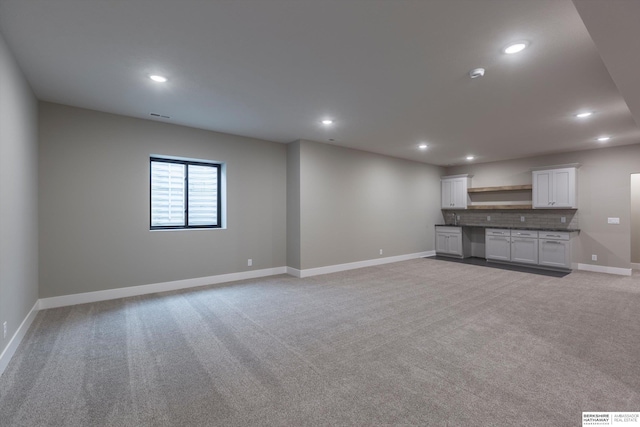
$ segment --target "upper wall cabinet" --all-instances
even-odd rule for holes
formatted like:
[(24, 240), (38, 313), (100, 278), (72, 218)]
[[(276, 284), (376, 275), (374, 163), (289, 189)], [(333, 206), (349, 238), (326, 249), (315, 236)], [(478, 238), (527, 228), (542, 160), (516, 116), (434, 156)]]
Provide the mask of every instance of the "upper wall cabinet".
[(470, 186), (471, 182), (471, 175), (464, 174), (464, 175), (447, 176), (441, 177), (441, 193), (442, 209), (466, 209), (468, 204), (468, 195), (467, 190)]
[(577, 209), (577, 200), (576, 167), (563, 167), (559, 168), (536, 170), (533, 171), (533, 185), (532, 192), (534, 209), (549, 209), (562, 208)]

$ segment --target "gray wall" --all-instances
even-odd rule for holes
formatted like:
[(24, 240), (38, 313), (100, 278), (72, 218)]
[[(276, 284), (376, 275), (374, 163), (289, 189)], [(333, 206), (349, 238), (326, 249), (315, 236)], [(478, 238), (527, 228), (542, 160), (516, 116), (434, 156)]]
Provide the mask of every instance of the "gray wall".
[(636, 264), (640, 263), (640, 173), (631, 175), (631, 262)]
[[(39, 185), (40, 207), (40, 297), (49, 297), (282, 266), (286, 266), (286, 146), (281, 144), (47, 103), (40, 103), (40, 176)], [(227, 229), (149, 231), (149, 158), (151, 154), (178, 156), (227, 162)], [(248, 258), (253, 259), (253, 267), (246, 266)]]
[[(574, 262), (624, 268), (630, 268), (631, 229), (630, 224), (630, 174), (640, 172), (640, 144), (627, 146), (615, 147), (551, 155), (508, 161), (450, 167), (446, 169), (447, 175), (467, 173), (473, 174), (472, 186), (476, 187), (527, 184), (531, 183), (531, 167), (548, 166), (571, 163), (578, 163), (582, 165), (578, 170), (578, 207), (580, 232), (574, 254)], [(607, 217), (620, 217), (620, 225), (607, 225)], [(597, 254), (598, 262), (591, 261), (591, 254)]]
[[(301, 268), (305, 269), (420, 252), (434, 249), (434, 224), (442, 221), (440, 206), (440, 178), (443, 168), (310, 141), (300, 141), (300, 246)], [(379, 255), (379, 249), (383, 249), (383, 255)]]
[[(0, 35), (0, 207), (0, 290), (0, 354), (4, 350), (17, 329), (37, 300), (38, 296), (38, 246), (37, 173), (38, 169), (37, 144), (38, 139), (37, 122), (37, 101), (6, 45), (3, 39)], [(7, 320), (8, 334), (3, 339), (2, 324)]]

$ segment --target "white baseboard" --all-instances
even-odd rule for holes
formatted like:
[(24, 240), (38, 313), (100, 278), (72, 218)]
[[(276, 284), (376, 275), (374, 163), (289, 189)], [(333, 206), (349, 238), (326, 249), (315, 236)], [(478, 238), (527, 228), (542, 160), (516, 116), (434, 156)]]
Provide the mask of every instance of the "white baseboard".
[(314, 268), (301, 270), (287, 267), (287, 273), (293, 276), (300, 278), (308, 277), (317, 275), (326, 274), (344, 271), (361, 268), (386, 264), (414, 259), (435, 255), (435, 251), (428, 251), (424, 252), (403, 255), (374, 259), (361, 261), (334, 265)]
[(299, 270), (291, 267), (280, 267), (197, 278), (128, 287), (45, 298), (39, 299), (39, 309), (45, 309), (89, 303), (148, 294), (216, 284), (241, 280), (251, 279), (281, 274), (288, 274), (299, 278), (378, 265), (436, 255), (434, 250), (425, 252), (375, 259), (303, 270)]
[(597, 265), (578, 263), (578, 270), (590, 271), (591, 272), (605, 273), (619, 275), (627, 276), (631, 276), (632, 272), (632, 268), (623, 268), (603, 266)]
[(105, 290), (53, 297), (40, 299), (39, 309), (46, 309), (74, 305), (108, 300), (183, 289), (216, 284), (235, 281), (269, 276), (288, 273), (286, 266), (266, 269), (249, 271), (188, 279), (160, 283)]
[(34, 305), (20, 325), (4, 350), (0, 355), (0, 376), (3, 373), (29, 328), (36, 316), (39, 307), (39, 303), (37, 300)]
[(299, 278), (301, 278), (302, 271), (298, 269), (296, 269), (292, 267), (286, 267), (286, 273), (289, 275)]

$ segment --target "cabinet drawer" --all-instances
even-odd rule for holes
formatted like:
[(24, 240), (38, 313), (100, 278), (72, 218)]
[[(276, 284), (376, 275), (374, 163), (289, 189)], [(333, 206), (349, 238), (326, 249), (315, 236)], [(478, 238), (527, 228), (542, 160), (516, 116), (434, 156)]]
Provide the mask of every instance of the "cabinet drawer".
[(511, 230), (511, 237), (528, 238), (538, 238), (538, 231), (524, 230)]
[(509, 237), (511, 232), (509, 229), (486, 229), (486, 232), (485, 230), (487, 236), (503, 236)]
[(570, 240), (570, 233), (568, 232), (546, 232), (542, 231), (540, 232), (539, 233), (539, 238), (542, 239), (563, 240)]
[(446, 233), (461, 234), (462, 232), (462, 228), (460, 227), (450, 226), (452, 227), (446, 226), (436, 226), (436, 232), (439, 233)]

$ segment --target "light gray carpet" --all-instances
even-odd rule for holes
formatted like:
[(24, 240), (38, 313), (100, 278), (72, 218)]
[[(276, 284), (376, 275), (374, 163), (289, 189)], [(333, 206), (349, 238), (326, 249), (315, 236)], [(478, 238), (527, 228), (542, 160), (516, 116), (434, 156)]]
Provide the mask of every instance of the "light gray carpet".
[(0, 381), (0, 424), (4, 426), (303, 426), (307, 425), (580, 426), (582, 411), (640, 411), (640, 278), (576, 272), (562, 279), (439, 261), (422, 259), (303, 279), (281, 276), (193, 290), (154, 295), (41, 311)]

